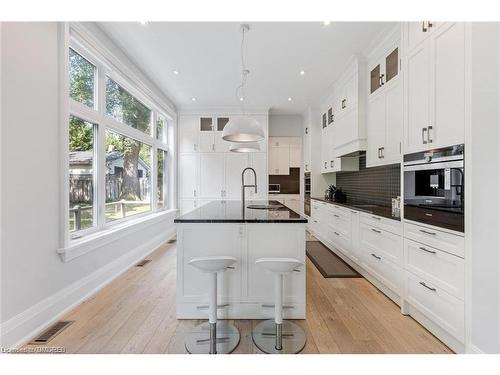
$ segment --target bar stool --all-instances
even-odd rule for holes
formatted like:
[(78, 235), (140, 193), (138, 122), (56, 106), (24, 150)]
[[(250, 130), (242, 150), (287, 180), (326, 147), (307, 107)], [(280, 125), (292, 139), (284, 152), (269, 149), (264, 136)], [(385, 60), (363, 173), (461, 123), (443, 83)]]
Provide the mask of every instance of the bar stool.
[(294, 354), (298, 353), (304, 348), (306, 341), (306, 336), (304, 331), (301, 327), (294, 323), (289, 321), (283, 320), (283, 276), (288, 273), (295, 272), (300, 272), (297, 268), (305, 264), (297, 259), (289, 258), (261, 258), (256, 260), (256, 264), (261, 266), (274, 274), (274, 281), (275, 315), (274, 320), (270, 319), (260, 323), (255, 327), (252, 333), (252, 337), (255, 344), (262, 352), (273, 354)]
[(226, 271), (228, 269), (233, 269), (232, 265), (238, 260), (230, 256), (210, 256), (208, 257), (200, 257), (191, 259), (188, 263), (204, 273), (208, 273), (210, 281), (209, 290), (209, 305), (199, 307), (202, 308), (208, 308), (209, 321), (195, 327), (188, 335), (185, 342), (185, 346), (188, 353), (197, 354), (227, 354), (232, 352), (238, 346), (240, 339), (240, 334), (238, 330), (234, 325), (226, 323), (217, 323), (217, 309), (226, 305), (217, 305), (217, 273)]

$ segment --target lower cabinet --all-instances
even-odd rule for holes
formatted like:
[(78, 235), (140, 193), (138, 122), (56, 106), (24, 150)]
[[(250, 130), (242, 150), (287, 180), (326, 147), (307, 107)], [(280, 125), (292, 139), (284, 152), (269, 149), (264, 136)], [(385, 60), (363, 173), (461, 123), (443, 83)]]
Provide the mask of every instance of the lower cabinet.
[(462, 352), (464, 348), (464, 333), (465, 329), (464, 306), (465, 282), (464, 239), (463, 235), (408, 221), (403, 222), (319, 201), (311, 200), (311, 219), (307, 228), (330, 249), (352, 265), (370, 281), (397, 303), (402, 305), (402, 311), (413, 317), (456, 352)]

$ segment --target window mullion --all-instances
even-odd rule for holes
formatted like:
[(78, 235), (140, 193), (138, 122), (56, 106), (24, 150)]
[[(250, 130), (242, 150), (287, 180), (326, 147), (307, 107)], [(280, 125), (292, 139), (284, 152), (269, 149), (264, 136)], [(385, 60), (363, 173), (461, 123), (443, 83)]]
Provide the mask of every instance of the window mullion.
[(97, 201), (98, 213), (97, 227), (100, 229), (104, 228), (105, 222), (106, 185), (106, 128), (103, 120), (105, 111), (105, 83), (104, 85), (105, 75), (104, 68), (102, 65), (98, 65), (98, 72), (97, 91), (98, 105), (97, 110), (100, 120), (98, 127), (98, 150), (96, 168), (98, 197)]

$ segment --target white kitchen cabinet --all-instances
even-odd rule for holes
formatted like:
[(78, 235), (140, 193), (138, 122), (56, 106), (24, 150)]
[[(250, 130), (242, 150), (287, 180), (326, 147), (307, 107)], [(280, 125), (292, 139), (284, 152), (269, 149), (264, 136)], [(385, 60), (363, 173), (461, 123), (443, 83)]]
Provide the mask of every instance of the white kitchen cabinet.
[[(433, 26), (433, 31), (421, 42), (417, 44), (409, 44), (403, 66), (405, 73), (405, 116), (404, 120), (405, 136), (405, 152), (413, 152), (464, 143), (466, 103), (466, 78), (469, 73), (466, 67), (465, 47), (466, 39), (466, 25), (462, 22), (448, 22)], [(405, 29), (407, 34), (413, 29), (408, 24)], [(404, 39), (408, 41), (413, 37), (408, 35)]]
[(179, 154), (179, 194), (180, 198), (195, 198), (199, 195), (198, 181), (198, 177), (196, 172), (198, 169), (198, 154)]
[(403, 96), (402, 81), (398, 79), (376, 96), (370, 98), (368, 114), (368, 132), (366, 162), (367, 167), (399, 163), (401, 159), (401, 147), (403, 112)]
[[(242, 182), (241, 177), (242, 171), (249, 165), (248, 154), (242, 153), (229, 153), (224, 155), (224, 176), (225, 184), (223, 188), (223, 192), (222, 197), (228, 199), (240, 199), (241, 197)], [(250, 175), (252, 173), (247, 173)], [(250, 190), (249, 188), (247, 192)]]
[(301, 147), (302, 139), (299, 137), (289, 137), (289, 164), (290, 168), (300, 168), (301, 166)]
[(223, 198), (224, 182), (224, 154), (217, 154), (209, 153), (207, 154), (200, 154), (199, 169), (199, 175), (200, 197), (205, 198)]
[(309, 124), (305, 122), (303, 137), (303, 167), (305, 172), (310, 172), (311, 170), (311, 128)]
[(434, 21), (422, 21), (420, 22), (407, 22), (404, 26), (405, 44), (407, 49), (410, 50), (416, 47), (430, 36), (437, 28), (441, 24)]
[(215, 141), (214, 132), (212, 131), (207, 131), (205, 132), (200, 132), (199, 137), (199, 152), (205, 153), (210, 152), (214, 152), (215, 150)]
[(198, 138), (199, 130), (198, 132), (199, 116), (181, 116), (179, 120), (179, 149), (180, 153), (190, 153), (198, 151)]
[(289, 167), (290, 169), (290, 152), (289, 137), (269, 137), (269, 175), (290, 175)]
[(198, 204), (196, 199), (181, 199), (180, 202), (179, 211), (180, 209), (180, 215), (183, 215), (188, 213), (192, 211), (197, 208), (198, 208)]

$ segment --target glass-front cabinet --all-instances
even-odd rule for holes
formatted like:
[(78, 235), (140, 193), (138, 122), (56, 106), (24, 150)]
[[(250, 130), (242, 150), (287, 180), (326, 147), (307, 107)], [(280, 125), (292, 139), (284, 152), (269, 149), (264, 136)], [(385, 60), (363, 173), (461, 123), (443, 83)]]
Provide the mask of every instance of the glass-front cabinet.
[(370, 94), (373, 94), (386, 84), (399, 75), (400, 65), (400, 59), (399, 46), (391, 48), (388, 52), (384, 54), (383, 58), (378, 61), (371, 67), (370, 72), (370, 80), (369, 84), (370, 90)]

